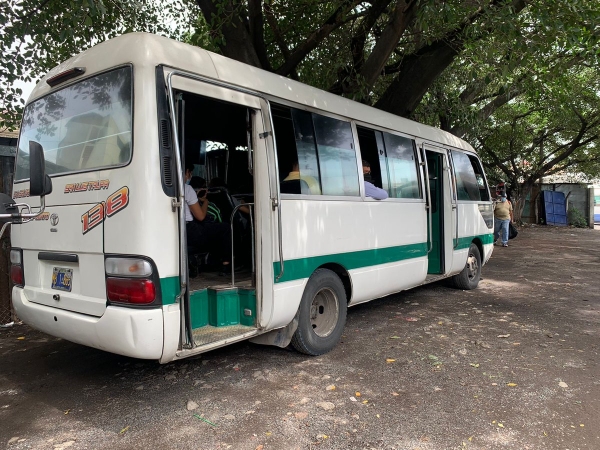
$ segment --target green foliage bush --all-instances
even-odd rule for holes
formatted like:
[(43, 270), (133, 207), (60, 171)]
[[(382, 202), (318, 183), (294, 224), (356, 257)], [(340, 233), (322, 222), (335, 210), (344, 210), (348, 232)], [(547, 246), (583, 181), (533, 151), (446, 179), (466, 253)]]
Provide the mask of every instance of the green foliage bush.
[(579, 228), (587, 228), (588, 224), (587, 220), (583, 213), (578, 209), (574, 207), (571, 207), (568, 212), (568, 216), (570, 225)]

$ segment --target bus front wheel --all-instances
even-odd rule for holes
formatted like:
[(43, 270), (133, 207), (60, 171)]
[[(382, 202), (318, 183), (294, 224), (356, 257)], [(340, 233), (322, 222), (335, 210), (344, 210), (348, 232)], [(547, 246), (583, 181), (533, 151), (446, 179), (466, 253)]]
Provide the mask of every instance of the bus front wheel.
[(452, 282), (457, 288), (465, 290), (471, 290), (477, 288), (481, 274), (481, 256), (478, 247), (472, 243), (469, 249), (467, 261), (463, 270), (452, 278)]
[(326, 353), (333, 349), (340, 339), (346, 322), (347, 302), (344, 287), (339, 277), (332, 271), (325, 269), (318, 269), (313, 273), (307, 284), (302, 297), (298, 313), (298, 326), (291, 342), (292, 346), (299, 352), (314, 356)]

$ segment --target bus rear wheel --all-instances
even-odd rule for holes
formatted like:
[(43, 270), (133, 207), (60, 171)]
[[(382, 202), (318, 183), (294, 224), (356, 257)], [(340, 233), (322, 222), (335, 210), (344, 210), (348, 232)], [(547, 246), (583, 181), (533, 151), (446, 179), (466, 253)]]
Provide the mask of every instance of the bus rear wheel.
[(340, 339), (346, 322), (347, 302), (344, 287), (339, 277), (332, 271), (325, 269), (317, 269), (310, 278), (303, 293), (298, 313), (298, 326), (292, 338), (291, 343), (296, 350), (302, 353), (315, 356), (326, 353), (333, 349)]
[(481, 256), (478, 248), (473, 242), (470, 246), (465, 267), (460, 273), (452, 277), (452, 282), (457, 288), (465, 290), (471, 290), (477, 288), (481, 274)]

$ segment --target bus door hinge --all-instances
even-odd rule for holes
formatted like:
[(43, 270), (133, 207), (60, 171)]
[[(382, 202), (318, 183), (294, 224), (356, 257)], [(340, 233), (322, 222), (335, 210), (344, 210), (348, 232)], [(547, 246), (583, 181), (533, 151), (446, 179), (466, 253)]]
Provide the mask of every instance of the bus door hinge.
[(275, 211), (278, 206), (278, 202), (277, 198), (272, 198), (272, 210)]
[(264, 139), (268, 137), (273, 135), (272, 131), (266, 131), (262, 133), (259, 133), (259, 137), (260, 139)]
[(172, 211), (174, 212), (178, 211), (176, 210), (182, 206), (182, 202), (177, 200), (178, 199), (172, 198)]

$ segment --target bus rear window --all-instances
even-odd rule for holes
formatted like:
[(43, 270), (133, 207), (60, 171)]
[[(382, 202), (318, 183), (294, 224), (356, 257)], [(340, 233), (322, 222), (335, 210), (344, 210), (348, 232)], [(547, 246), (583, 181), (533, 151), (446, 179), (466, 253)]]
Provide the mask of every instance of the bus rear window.
[(128, 163), (131, 157), (132, 137), (132, 68), (124, 67), (87, 79), (41, 98), (26, 107), (23, 119), (16, 166), (15, 182), (29, 178), (29, 141), (35, 141), (43, 145), (46, 163), (46, 173), (50, 176), (122, 165)]

